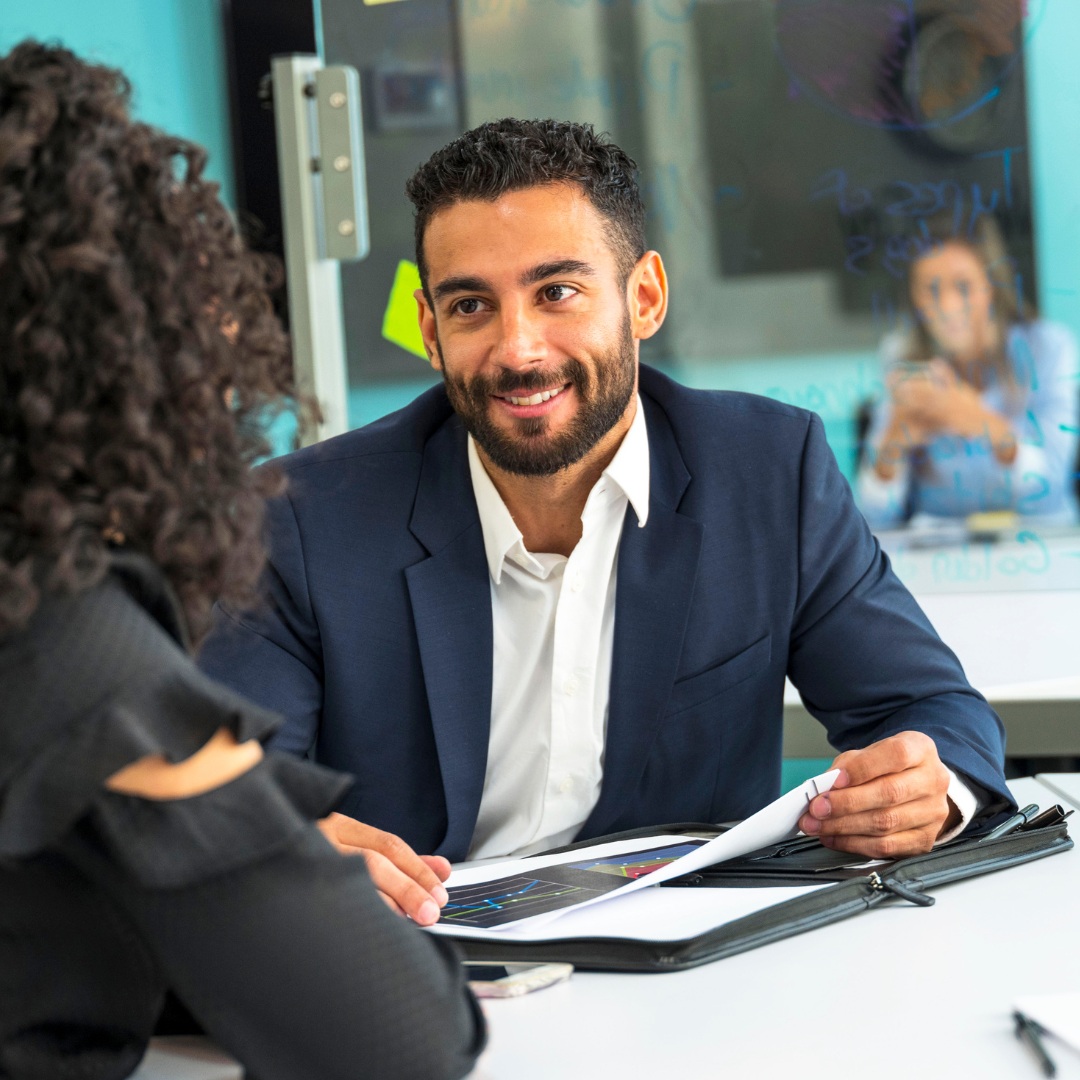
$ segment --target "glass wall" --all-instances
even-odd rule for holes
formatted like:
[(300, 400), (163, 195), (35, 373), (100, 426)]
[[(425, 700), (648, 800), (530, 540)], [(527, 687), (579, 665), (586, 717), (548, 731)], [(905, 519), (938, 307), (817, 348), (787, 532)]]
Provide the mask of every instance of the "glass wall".
[[(327, 63), (351, 63), (361, 74), (373, 251), (365, 262), (343, 268), (352, 422), (361, 424), (398, 407), (436, 379), (410, 348), (412, 217), (402, 186), (417, 163), (468, 127), (505, 115), (585, 120), (608, 132), (638, 161), (648, 212), (648, 242), (665, 256), (673, 295), (662, 334), (643, 344), (642, 357), (690, 385), (761, 392), (820, 413), (842, 470), (855, 480), (874, 412), (887, 418), (896, 371), (918, 327), (909, 298), (911, 269), (949, 238), (996, 234), (994, 317), (1004, 309), (998, 396), (1027, 395), (1012, 421), (1026, 464), (1014, 470), (1027, 502), (1002, 494), (993, 440), (971, 437), (951, 452), (989, 457), (984, 470), (927, 453), (910, 461), (912, 475), (936, 468), (957, 487), (899, 531), (901, 512), (881, 518), (882, 536), (915, 591), (1080, 587), (1080, 542), (1069, 527), (1070, 498), (1048, 516), (1035, 472), (1058, 470), (1046, 483), (1075, 486), (1075, 405), (1080, 396), (1071, 335), (1080, 325), (1073, 252), (1080, 246), (1073, 175), (1080, 138), (1061, 131), (1062, 113), (1080, 114), (1074, 57), (1063, 42), (1080, 40), (1080, 12), (1058, 0), (509, 0), (400, 0), (388, 3), (321, 0), (322, 42)], [(1055, 413), (1040, 414), (1039, 348), (1056, 349), (1049, 377), (1064, 386)], [(1035, 312), (1051, 319), (1051, 329), (1012, 348), (1009, 321), (1030, 330)], [(1020, 515), (971, 518), (972, 511), (1011, 509)]]

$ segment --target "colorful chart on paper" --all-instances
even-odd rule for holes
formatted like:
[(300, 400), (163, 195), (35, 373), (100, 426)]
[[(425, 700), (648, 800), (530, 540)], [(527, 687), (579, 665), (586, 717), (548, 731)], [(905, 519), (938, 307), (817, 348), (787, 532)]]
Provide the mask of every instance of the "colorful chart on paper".
[(608, 874), (632, 880), (646, 875), (692, 851), (698, 844), (689, 843), (681, 845), (666, 847), (649, 851), (609, 857), (582, 863), (570, 864), (572, 868)]
[(440, 923), (486, 929), (568, 907), (618, 889), (688, 853), (705, 841), (694, 841), (579, 863), (568, 863), (545, 867), (532, 874), (522, 874), (448, 889), (449, 899), (442, 912)]

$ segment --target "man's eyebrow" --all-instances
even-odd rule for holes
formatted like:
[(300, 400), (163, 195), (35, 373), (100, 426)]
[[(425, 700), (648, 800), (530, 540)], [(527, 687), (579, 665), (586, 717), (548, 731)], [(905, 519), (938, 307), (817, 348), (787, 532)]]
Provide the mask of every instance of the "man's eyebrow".
[(491, 286), (489, 282), (479, 277), (464, 275), (443, 280), (433, 287), (432, 294), (434, 299), (439, 300), (451, 294), (462, 292), (491, 292)]
[(539, 264), (524, 272), (518, 282), (523, 286), (528, 286), (550, 278), (564, 275), (589, 276), (596, 276), (596, 270), (592, 265), (575, 259), (568, 258)]
[[(520, 276), (519, 283), (523, 286), (528, 286), (550, 278), (569, 274), (573, 275), (594, 277), (597, 272), (592, 265), (577, 259), (566, 258), (542, 263), (528, 269)], [(435, 300), (440, 300), (450, 295), (465, 292), (491, 293), (492, 289), (491, 283), (481, 277), (469, 275), (461, 275), (443, 280), (432, 288), (432, 295)]]

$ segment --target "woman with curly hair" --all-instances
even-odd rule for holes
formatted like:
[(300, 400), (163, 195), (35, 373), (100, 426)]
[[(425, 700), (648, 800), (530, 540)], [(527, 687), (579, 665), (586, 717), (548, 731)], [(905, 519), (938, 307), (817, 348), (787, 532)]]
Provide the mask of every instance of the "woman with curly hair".
[(214, 599), (249, 602), (264, 560), (260, 538), (263, 498), (279, 484), (271, 470), (250, 467), (266, 450), (260, 423), (268, 408), (292, 392), (287, 341), (266, 297), (272, 271), (246, 249), (203, 171), (204, 151), (129, 118), (129, 87), (119, 72), (83, 63), (68, 51), (26, 41), (0, 60), (0, 1077), (122, 1078), (135, 1070), (170, 988), (210, 1034), (261, 1078), (457, 1077), (469, 1070), (483, 1040), (483, 1025), (451, 952), (384, 906), (360, 860), (336, 854), (312, 822), (333, 808), (349, 781), (321, 768), (261, 751), (278, 719), (202, 677), (188, 655), (207, 629)]

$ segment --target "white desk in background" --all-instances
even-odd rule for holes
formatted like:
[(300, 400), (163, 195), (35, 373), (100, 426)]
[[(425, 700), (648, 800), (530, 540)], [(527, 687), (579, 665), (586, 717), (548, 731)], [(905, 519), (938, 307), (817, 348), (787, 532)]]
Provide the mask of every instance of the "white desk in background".
[[(689, 971), (667, 974), (606, 974), (577, 972), (568, 982), (515, 1000), (484, 1002), (492, 1035), (471, 1080), (660, 1080), (701, 1077), (741, 1080), (830, 1080), (850, 1076), (881, 1080), (967, 1080), (1038, 1080), (1041, 1074), (1028, 1050), (1014, 1038), (1010, 1016), (1014, 997), (1080, 990), (1080, 935), (1073, 910), (1080, 890), (1080, 848), (1061, 855), (935, 890), (936, 905), (925, 909), (899, 903)], [(237, 1067), (186, 1061), (159, 1040), (155, 1053), (135, 1075), (136, 1080), (238, 1080)], [(1032, 778), (1010, 783), (1018, 802), (1047, 806), (1059, 798)], [(1051, 1043), (1061, 1080), (1080, 1080), (1080, 1055)]]
[(1040, 774), (1037, 778), (1041, 783), (1059, 796), (1061, 801), (1068, 807), (1080, 809), (1080, 773), (1052, 773), (1050, 774)]
[[(1014, 756), (1080, 756), (1080, 589), (1053, 590), (916, 594), (916, 599), (945, 643), (957, 654), (972, 685), (983, 694), (1001, 717), (1007, 731), (1007, 752)], [(789, 683), (784, 694), (784, 752), (787, 757), (833, 757), (822, 726), (805, 710), (795, 688)]]
[[(1009, 755), (1023, 757), (1080, 755), (1080, 528), (1021, 522), (1012, 537), (994, 541), (966, 539), (963, 522), (935, 522), (878, 534), (899, 578), (908, 586), (943, 640), (958, 656), (969, 679), (996, 709), (1006, 727)], [(822, 727), (808, 713), (790, 682), (785, 690), (785, 755), (789, 757), (833, 757)]]
[(1001, 538), (971, 537), (963, 520), (928, 519), (925, 523), (903, 529), (880, 531), (876, 533), (899, 578), (916, 596), (962, 592), (1080, 591), (1080, 527), (1022, 520)]

